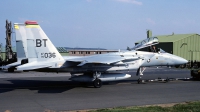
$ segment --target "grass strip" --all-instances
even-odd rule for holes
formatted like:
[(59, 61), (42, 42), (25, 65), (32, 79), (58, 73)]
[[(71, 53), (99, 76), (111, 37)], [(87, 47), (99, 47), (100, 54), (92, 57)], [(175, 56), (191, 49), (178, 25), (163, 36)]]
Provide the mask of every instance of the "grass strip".
[(92, 110), (88, 112), (123, 112), (121, 111), (126, 112), (200, 112), (200, 101), (196, 101), (194, 102), (188, 102), (181, 104), (176, 104), (172, 106), (164, 106), (166, 105), (160, 106), (140, 106), (126, 107), (122, 107), (112, 108), (104, 109)]

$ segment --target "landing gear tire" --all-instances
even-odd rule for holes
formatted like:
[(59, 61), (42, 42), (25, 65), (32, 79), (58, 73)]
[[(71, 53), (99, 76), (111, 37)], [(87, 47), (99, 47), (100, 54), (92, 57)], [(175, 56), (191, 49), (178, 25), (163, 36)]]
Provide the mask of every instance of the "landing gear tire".
[(165, 81), (166, 83), (170, 81), (168, 77)]
[(96, 88), (100, 88), (102, 85), (102, 81), (99, 79), (95, 79), (93, 82), (94, 87)]
[(137, 82), (139, 83), (137, 84), (141, 84), (142, 83), (142, 79), (140, 77)]

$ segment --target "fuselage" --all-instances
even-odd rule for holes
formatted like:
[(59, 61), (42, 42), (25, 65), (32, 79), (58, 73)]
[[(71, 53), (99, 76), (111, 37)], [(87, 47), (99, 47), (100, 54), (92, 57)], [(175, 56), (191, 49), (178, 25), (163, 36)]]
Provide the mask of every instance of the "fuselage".
[(99, 58), (103, 60), (110, 57), (114, 58), (118, 58), (120, 57), (128, 60), (119, 61), (115, 63), (108, 64), (96, 63), (89, 63), (82, 66), (76, 66), (81, 62), (73, 63), (68, 62), (68, 66), (65, 66), (61, 68), (57, 69), (59, 72), (74, 72), (78, 73), (87, 72), (94, 72), (96, 71), (101, 72), (126, 71), (137, 69), (141, 67), (158, 66), (166, 66), (179, 65), (187, 63), (187, 60), (184, 59), (175, 55), (174, 55), (167, 53), (158, 53), (139, 51), (120, 51), (122, 52), (118, 52), (112, 53), (102, 54), (87, 56), (65, 56), (63, 57), (65, 61), (66, 62), (71, 59), (79, 59), (83, 60), (89, 58), (95, 59), (96, 58), (100, 59)]

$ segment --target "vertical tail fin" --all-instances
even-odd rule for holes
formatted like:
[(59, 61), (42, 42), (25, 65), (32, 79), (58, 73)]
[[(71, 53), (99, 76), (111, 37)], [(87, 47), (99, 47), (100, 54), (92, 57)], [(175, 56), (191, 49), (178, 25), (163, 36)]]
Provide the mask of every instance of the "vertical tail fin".
[(39, 60), (37, 61), (42, 61), (55, 60), (63, 60), (62, 56), (60, 54), (57, 50), (55, 46), (53, 45), (51, 41), (47, 36), (42, 29), (37, 23), (38, 22), (29, 21), (25, 22), (25, 23), (27, 38), (27, 43), (28, 57), (31, 58), (36, 58)]
[[(16, 34), (16, 38), (21, 38), (22, 42), (23, 44), (24, 42), (24, 51), (26, 52), (29, 64), (28, 63), (24, 65), (22, 65), (16, 68), (23, 70), (25, 70), (21, 68), (29, 68), (38, 65), (38, 68), (40, 64), (42, 68), (43, 67), (56, 67), (61, 64), (57, 63), (59, 62), (63, 62), (64, 60), (63, 58), (57, 50), (55, 46), (53, 45), (51, 41), (47, 36), (39, 25), (34, 21), (26, 21), (25, 24), (15, 24), (16, 29), (18, 30)], [(34, 64), (30, 64), (32, 62), (34, 62)], [(23, 38), (24, 36), (25, 38), (25, 39)], [(18, 54), (18, 51), (17, 52)]]

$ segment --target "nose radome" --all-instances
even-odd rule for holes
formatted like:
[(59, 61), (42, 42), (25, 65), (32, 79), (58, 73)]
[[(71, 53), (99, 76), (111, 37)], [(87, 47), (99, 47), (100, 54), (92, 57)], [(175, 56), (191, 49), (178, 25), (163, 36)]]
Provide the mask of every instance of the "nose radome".
[(184, 63), (188, 63), (188, 60), (184, 59)]
[(185, 64), (189, 62), (185, 59), (180, 57), (179, 58), (178, 60), (180, 64)]

